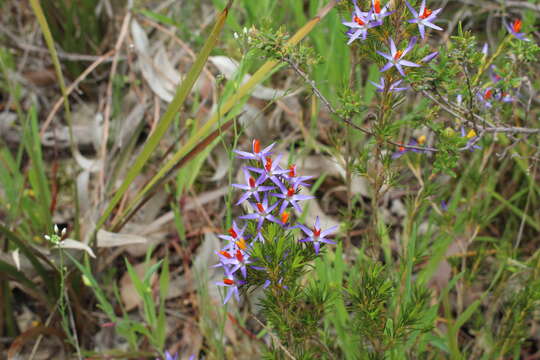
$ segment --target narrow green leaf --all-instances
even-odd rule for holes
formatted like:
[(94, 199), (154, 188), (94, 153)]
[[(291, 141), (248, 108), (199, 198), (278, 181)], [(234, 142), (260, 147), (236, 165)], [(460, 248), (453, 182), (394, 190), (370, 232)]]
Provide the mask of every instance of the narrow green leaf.
[(141, 152), (129, 170), (123, 182), (111, 200), (106, 210), (97, 222), (96, 231), (102, 226), (134, 180), (140, 173), (143, 167), (147, 162), (163, 137), (166, 133), (171, 123), (174, 119), (177, 113), (182, 109), (184, 102), (200, 74), (211, 52), (215, 46), (228, 14), (231, 3), (230, 0), (226, 7), (219, 15), (217, 21), (201, 51), (184, 80), (179, 86), (173, 99), (162, 118), (161, 118), (152, 134), (146, 142)]
[[(250, 94), (254, 87), (268, 77), (279, 63), (277, 60), (269, 60), (258, 69), (249, 80), (244, 83), (225, 103), (221, 105), (211, 118), (189, 138), (187, 142), (175, 153), (148, 183), (136, 196), (132, 202), (125, 210), (128, 211), (148, 192), (183, 158), (193, 149), (201, 138), (204, 138), (219, 121), (246, 96)], [(332, 2), (321, 11), (320, 15), (312, 19), (294, 34), (288, 41), (285, 46), (291, 47), (295, 45), (311, 32), (314, 28), (336, 3)], [(115, 196), (102, 218), (98, 223), (98, 228), (104, 223), (105, 219), (112, 211), (112, 209), (117, 203), (131, 181), (129, 182), (124, 190), (122, 186), (119, 190), (120, 196)]]
[(532, 227), (537, 231), (540, 231), (540, 221), (536, 221), (526, 214), (520, 209), (512, 204), (503, 197), (496, 192), (492, 191), (491, 194), (499, 201), (507, 207), (518, 216), (521, 218), (524, 218), (528, 225)]

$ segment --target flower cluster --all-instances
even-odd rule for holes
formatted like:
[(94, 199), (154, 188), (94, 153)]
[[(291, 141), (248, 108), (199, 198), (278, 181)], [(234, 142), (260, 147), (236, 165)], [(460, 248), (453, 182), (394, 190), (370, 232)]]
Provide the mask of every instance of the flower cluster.
[[(365, 40), (370, 29), (383, 25), (384, 18), (394, 13), (394, 11), (390, 11), (388, 2), (385, 6), (381, 6), (380, 0), (372, 0), (370, 8), (366, 11), (362, 11), (358, 5), (357, 0), (353, 0), (354, 10), (351, 16), (351, 21), (344, 21), (341, 23), (349, 28), (346, 34), (349, 39), (348, 44), (358, 39)], [(419, 67), (423, 65), (405, 59), (417, 43), (417, 37), (413, 36), (408, 41), (407, 46), (403, 49), (398, 49), (394, 40), (391, 36), (388, 41), (389, 52), (375, 51), (381, 56), (385, 58), (387, 62), (380, 70), (381, 74), (394, 67), (402, 77), (406, 77), (404, 67)], [(424, 39), (426, 35), (426, 27), (438, 30), (444, 30), (433, 23), (442, 9), (432, 10), (426, 6), (426, 0), (423, 0), (418, 11), (414, 9), (408, 1), (405, 2), (413, 18), (406, 20), (410, 24), (416, 24), (421, 38)], [(371, 82), (377, 87), (377, 92), (400, 92), (408, 89), (410, 87), (401, 85), (402, 79), (386, 84), (384, 77), (381, 77), (379, 84)], [(437, 56), (439, 52), (433, 52), (420, 60), (419, 63), (427, 63)]]
[[(318, 217), (312, 229), (302, 224), (294, 224), (292, 220), (292, 213), (302, 214), (301, 202), (313, 198), (313, 196), (300, 194), (301, 188), (310, 186), (307, 182), (312, 176), (298, 176), (295, 164), (283, 169), (280, 165), (281, 155), (273, 156), (272, 150), (275, 144), (270, 145), (262, 149), (259, 140), (253, 140), (251, 152), (235, 150), (238, 158), (250, 162), (242, 170), (246, 184), (231, 184), (235, 188), (244, 191), (235, 205), (240, 205), (247, 202), (252, 212), (238, 217), (238, 220), (251, 221), (253, 226), (249, 227), (252, 231), (248, 230), (248, 222), (241, 226), (234, 220), (228, 234), (218, 236), (227, 242), (224, 248), (217, 252), (219, 263), (213, 267), (222, 267), (224, 271), (224, 280), (215, 284), (229, 289), (223, 303), (227, 303), (233, 295), (239, 300), (239, 288), (247, 283), (248, 269), (264, 270), (254, 265), (257, 259), (253, 259), (251, 249), (258, 242), (272, 241), (275, 239), (265, 239), (263, 231), (267, 223), (274, 223), (286, 230), (299, 228), (307, 236), (299, 242), (312, 242), (315, 253), (319, 254), (321, 243), (334, 244), (327, 238), (338, 226), (322, 231)], [(264, 289), (271, 283), (267, 279)]]

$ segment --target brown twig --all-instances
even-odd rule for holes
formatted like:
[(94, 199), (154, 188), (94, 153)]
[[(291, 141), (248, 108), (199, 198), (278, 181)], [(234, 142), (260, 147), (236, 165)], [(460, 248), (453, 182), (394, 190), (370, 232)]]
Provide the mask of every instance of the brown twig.
[[(335, 109), (331, 104), (328, 99), (324, 96), (318, 88), (313, 80), (309, 78), (305, 72), (303, 72), (295, 62), (288, 58), (283, 58), (282, 60), (291, 66), (296, 73), (312, 88), (312, 90), (319, 100), (324, 104), (333, 115), (337, 117), (348, 125), (368, 135), (374, 136), (375, 134), (370, 130), (359, 126), (355, 124), (349, 119), (342, 117)], [(385, 138), (385, 142), (392, 145), (408, 149), (413, 149), (425, 151), (436, 152), (439, 150), (435, 148), (401, 144)]]
[[(14, 34), (8, 29), (0, 24), (0, 32), (4, 33), (11, 41), (13, 45), (24, 51), (39, 52), (37, 53), (49, 54), (49, 50), (41, 47), (26, 43), (20, 38)], [(59, 58), (72, 61), (96, 62), (102, 59), (103, 55), (92, 55), (69, 53), (61, 50), (57, 50), (57, 54)], [(109, 62), (113, 60), (107, 58), (103, 62)]]
[(99, 179), (98, 183), (100, 188), (101, 200), (103, 200), (105, 195), (105, 172), (107, 152), (107, 142), (109, 134), (109, 124), (112, 100), (112, 95), (113, 79), (116, 73), (119, 57), (120, 49), (126, 36), (131, 17), (131, 13), (129, 11), (124, 17), (119, 36), (114, 49), (115, 53), (112, 64), (106, 92), (106, 102), (103, 123), (103, 132), (101, 142), (100, 155), (103, 166), (101, 168), (99, 174)]
[(293, 360), (297, 360), (296, 359), (286, 348), (277, 337), (276, 335), (272, 333), (271, 329), (270, 329), (255, 316), (256, 315), (251, 314), (257, 323), (265, 329), (266, 329), (268, 333), (272, 338), (276, 344), (280, 347), (289, 358)]
[[(79, 76), (66, 90), (66, 95), (69, 95), (78, 85), (82, 81), (96, 68), (101, 64), (108, 60), (115, 52), (114, 50), (111, 50), (105, 54), (100, 56), (84, 71)], [(56, 102), (50, 112), (42, 126), (40, 133), (40, 137), (42, 138), (57, 112), (60, 108), (63, 102), (63, 97), (60, 97)]]

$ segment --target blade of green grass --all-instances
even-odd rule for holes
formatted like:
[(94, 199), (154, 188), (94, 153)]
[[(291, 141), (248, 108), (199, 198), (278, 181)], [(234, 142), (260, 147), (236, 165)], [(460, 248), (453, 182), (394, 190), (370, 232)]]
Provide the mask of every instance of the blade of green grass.
[(492, 191), (491, 194), (494, 197), (503, 204), (507, 207), (519, 217), (524, 218), (528, 225), (532, 227), (537, 231), (540, 231), (540, 222), (536, 221), (529, 216), (520, 209), (512, 204), (503, 197), (496, 192)]
[[(259, 68), (248, 81), (244, 83), (232, 97), (228, 99), (208, 121), (191, 136), (188, 140), (167, 162), (138, 194), (134, 198), (130, 204), (125, 208), (127, 212), (140, 201), (156, 184), (161, 179), (183, 158), (186, 156), (197, 143), (199, 139), (203, 138), (221, 118), (246, 96), (250, 94), (254, 87), (268, 77), (279, 63), (278, 60), (269, 60)], [(290, 47), (294, 46), (312, 31), (313, 29), (321, 20), (335, 5), (337, 1), (331, 1), (328, 5), (319, 12), (319, 15), (312, 19), (294, 34), (285, 45)], [(112, 210), (110, 205), (105, 215), (109, 215)], [(103, 224), (104, 220), (97, 223), (99, 228)], [(120, 200), (115, 197), (114, 206)]]
[[(37, 19), (52, 59), (56, 75), (62, 95), (65, 111), (65, 115), (68, 126), (70, 148), (73, 155), (79, 152), (78, 151), (73, 138), (73, 125), (67, 90), (66, 87), (58, 55), (54, 44), (54, 40), (49, 26), (39, 0), (30, 0), (30, 4)], [(74, 200), (75, 214), (74, 233), (77, 238), (81, 238), (79, 228), (79, 209), (77, 187), (73, 187), (75, 202)]]
[[(148, 201), (161, 184), (165, 183), (169, 177), (173, 175), (176, 170), (187, 164), (213, 142), (232, 125), (234, 120), (231, 119), (204, 139), (184, 157), (162, 178), (158, 182), (154, 183), (152, 187), (142, 195), (135, 198), (126, 208), (124, 212), (112, 226), (112, 231), (119, 231), (137, 210)], [(143, 199), (138, 203), (136, 202), (140, 199)]]
[(232, 1), (230, 0), (225, 8), (220, 14), (205, 44), (186, 77), (184, 81), (180, 84), (174, 97), (163, 116), (158, 123), (154, 131), (145, 144), (135, 162), (130, 168), (121, 185), (114, 195), (109, 204), (97, 223), (95, 231), (101, 228), (110, 215), (133, 181), (138, 176), (163, 137), (177, 114), (181, 109), (187, 97), (200, 74), (211, 52), (215, 46), (228, 14)]

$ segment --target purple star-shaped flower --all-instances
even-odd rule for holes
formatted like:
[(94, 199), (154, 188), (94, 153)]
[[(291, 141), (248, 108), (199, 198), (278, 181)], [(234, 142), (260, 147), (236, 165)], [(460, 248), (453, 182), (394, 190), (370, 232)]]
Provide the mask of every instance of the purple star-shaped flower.
[(239, 205), (248, 199), (252, 196), (259, 202), (260, 202), (259, 192), (265, 192), (276, 188), (272, 186), (261, 186), (266, 179), (263, 174), (256, 180), (251, 176), (247, 168), (244, 166), (243, 170), (245, 178), (246, 184), (232, 184), (233, 187), (241, 189), (246, 191), (240, 198), (235, 205)]
[(520, 32), (521, 30), (522, 25), (522, 21), (520, 19), (516, 19), (511, 25), (507, 23), (505, 23), (505, 25), (510, 34), (514, 36), (520, 40), (526, 41), (530, 41), (529, 39), (525, 38), (525, 34)]
[(283, 214), (289, 204), (293, 206), (294, 209), (300, 213), (303, 211), (297, 202), (315, 198), (314, 196), (308, 195), (302, 195), (297, 193), (298, 187), (291, 186), (287, 189), (281, 193), (271, 193), (272, 196), (282, 199), (282, 202), (279, 210), (279, 214)]
[(235, 278), (233, 274), (228, 271), (226, 267), (225, 270), (225, 276), (222, 282), (216, 282), (215, 285), (220, 286), (227, 287), (228, 291), (226, 296), (224, 300), (224, 304), (226, 304), (230, 299), (233, 294), (234, 294), (238, 302), (239, 300), (240, 302), (239, 291), (238, 287), (246, 283), (242, 281)]
[[(404, 91), (410, 88), (409, 86), (401, 87), (398, 86), (401, 84), (402, 80), (397, 80), (399, 81), (396, 81), (391, 84), (390, 85), (388, 89), (389, 92), (397, 92)], [(384, 77), (380, 77), (380, 84), (378, 84), (370, 80), (371, 83), (377, 88), (377, 92), (384, 92), (385, 90), (385, 86), (386, 86)]]
[(229, 242), (229, 244), (225, 247), (229, 251), (235, 251), (237, 242), (243, 242), (243, 236), (247, 226), (246, 224), (242, 229), (238, 227), (235, 221), (233, 221), (232, 226), (228, 231), (229, 235), (219, 235), (218, 237)]
[(516, 98), (508, 93), (506, 93), (501, 90), (502, 91), (497, 91), (494, 97), (496, 100), (504, 103), (508, 103), (512, 102), (516, 100)]
[(274, 161), (271, 157), (266, 157), (263, 168), (248, 167), (249, 170), (262, 174), (262, 178), (261, 183), (269, 179), (275, 184), (282, 190), (286, 188), (278, 177), (288, 172), (288, 170), (282, 169), (279, 165), (280, 159), (282, 158), (282, 154), (279, 154)]
[(414, 46), (416, 42), (417, 37), (411, 38), (407, 47), (405, 50), (397, 50), (396, 46), (392, 38), (389, 39), (390, 45), (391, 54), (384, 53), (377, 50), (376, 52), (380, 55), (389, 60), (387, 64), (379, 71), (384, 72), (394, 66), (398, 69), (399, 73), (403, 76), (405, 76), (402, 66), (415, 67), (420, 67), (420, 65), (403, 59), (403, 58)]
[(314, 177), (312, 176), (298, 176), (296, 170), (296, 165), (293, 164), (288, 167), (288, 172), (283, 175), (286, 180), (296, 188), (296, 187), (301, 186), (307, 187), (311, 186), (311, 184), (304, 182), (312, 178)]
[(266, 193), (262, 203), (258, 202), (259, 203), (250, 203), (256, 212), (251, 214), (244, 215), (239, 217), (241, 219), (253, 219), (258, 221), (257, 230), (260, 230), (263, 224), (264, 220), (268, 220), (279, 224), (281, 221), (270, 213), (278, 206), (278, 201), (269, 207), (268, 204), (268, 197)]
[[(397, 152), (396, 152), (392, 155), (392, 159), (396, 159), (399, 158), (409, 151), (411, 151), (415, 153), (429, 153), (430, 151), (431, 150), (423, 149), (409, 148), (404, 146), (400, 146)], [(419, 137), (418, 136), (418, 140), (414, 139), (410, 140), (407, 145), (408, 146), (420, 146), (418, 147), (424, 146), (425, 142), (426, 142), (427, 138), (425, 135), (423, 135)]]
[(492, 87), (488, 87), (483, 91), (478, 91), (477, 93), (477, 97), (480, 102), (487, 108), (491, 108), (492, 106), (491, 100), (493, 97), (493, 91)]
[(407, 0), (405, 0), (407, 6), (415, 18), (408, 20), (409, 23), (417, 23), (422, 40), (425, 36), (425, 25), (436, 30), (443, 30), (442, 28), (432, 23), (436, 18), (439, 12), (442, 11), (442, 8), (432, 11), (426, 7), (426, 0), (422, 0), (421, 6), (418, 12), (413, 8)]
[(320, 225), (319, 217), (317, 217), (313, 229), (309, 229), (309, 228), (301, 224), (297, 225), (308, 237), (298, 241), (303, 242), (312, 242), (316, 253), (318, 255), (320, 247), (320, 243), (334, 244), (336, 243), (326, 238), (326, 237), (334, 232), (338, 227), (337, 225), (323, 231), (321, 230)]
[(388, 3), (383, 7), (381, 8), (380, 0), (372, 0), (372, 10), (369, 11), (372, 13), (371, 17), (372, 21), (378, 22), (380, 26), (380, 24), (382, 24), (383, 19), (388, 16), (395, 12), (393, 11), (389, 11), (389, 3)]
[(260, 140), (254, 139), (252, 143), (252, 152), (248, 152), (237, 150), (233, 150), (237, 154), (237, 158), (241, 159), (254, 160), (259, 160), (264, 162), (264, 159), (272, 154), (270, 150), (274, 147), (275, 143), (273, 143), (265, 148), (261, 150)]
[(354, 0), (354, 5), (355, 9), (352, 15), (352, 20), (349, 22), (343, 20), (342, 24), (348, 27), (347, 36), (350, 38), (346, 45), (349, 45), (355, 40), (361, 37), (362, 41), (366, 39), (368, 29), (382, 24), (382, 22), (371, 22), (371, 10), (366, 13), (361, 11), (358, 6), (356, 0)]
[(246, 279), (247, 275), (247, 265), (252, 263), (249, 258), (251, 256), (247, 252), (240, 250), (242, 249), (237, 249), (233, 256), (231, 258), (224, 260), (224, 264), (230, 266), (230, 274), (234, 274), (236, 271), (240, 270), (244, 279)]

